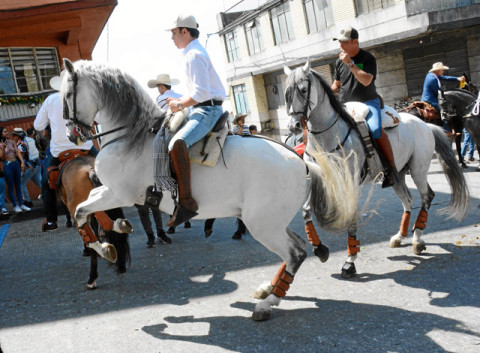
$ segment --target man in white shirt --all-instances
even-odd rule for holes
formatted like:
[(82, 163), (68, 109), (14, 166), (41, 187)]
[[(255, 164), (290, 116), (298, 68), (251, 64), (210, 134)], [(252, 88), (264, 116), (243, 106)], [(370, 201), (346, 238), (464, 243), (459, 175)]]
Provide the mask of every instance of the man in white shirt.
[[(213, 128), (223, 111), (221, 106), (226, 95), (225, 89), (222, 84), (218, 75), (213, 66), (208, 54), (198, 40), (199, 35), (198, 24), (193, 16), (179, 15), (170, 29), (174, 43), (178, 49), (183, 49), (188, 91), (187, 95), (177, 99), (167, 98), (170, 110), (174, 113), (184, 108), (193, 107), (188, 115), (188, 120), (184, 127), (178, 131), (169, 143), (169, 153), (177, 179), (179, 192), (179, 203), (181, 207), (194, 213), (198, 208), (196, 201), (192, 197), (191, 191), (189, 158), (187, 149), (202, 138)], [(175, 224), (177, 209), (167, 225), (171, 226)]]
[[(43, 103), (34, 121), (34, 128), (38, 131), (45, 130), (49, 125), (51, 130), (51, 138), (49, 147), (50, 151), (45, 157), (44, 166), (46, 169), (51, 166), (57, 166), (61, 163), (58, 158), (59, 154), (65, 151), (80, 148), (68, 139), (66, 126), (67, 120), (63, 119), (63, 108), (59, 92), (55, 92), (47, 97)], [(48, 178), (42, 178), (42, 197), (44, 204), (46, 219), (42, 225), (42, 231), (49, 231), (57, 229), (56, 191), (49, 187)], [(82, 149), (86, 150), (90, 150), (90, 154), (95, 155), (98, 153), (90, 140), (82, 145)], [(61, 80), (59, 76), (55, 76), (50, 81), (50, 86), (54, 89), (58, 91), (60, 87)]]
[(163, 110), (167, 110), (168, 108), (167, 98), (178, 98), (182, 97), (182, 95), (172, 90), (171, 87), (178, 84), (179, 80), (170, 78), (169, 74), (159, 74), (156, 79), (149, 80), (147, 84), (149, 88), (157, 88), (160, 94), (156, 100), (157, 105)]

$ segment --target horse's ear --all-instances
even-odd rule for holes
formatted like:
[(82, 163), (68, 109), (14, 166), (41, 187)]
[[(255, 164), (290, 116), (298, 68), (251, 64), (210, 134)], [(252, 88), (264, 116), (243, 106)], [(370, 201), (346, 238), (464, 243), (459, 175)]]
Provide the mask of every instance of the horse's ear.
[(64, 65), (64, 66), (69, 73), (72, 74), (74, 73), (74, 68), (73, 64), (69, 59), (65, 58), (63, 59)]
[(288, 66), (284, 66), (284, 73), (288, 76), (290, 75), (292, 71)]
[(306, 63), (303, 67), (302, 69), (306, 75), (307, 74), (308, 74), (310, 70), (311, 66), (310, 58), (309, 58)]

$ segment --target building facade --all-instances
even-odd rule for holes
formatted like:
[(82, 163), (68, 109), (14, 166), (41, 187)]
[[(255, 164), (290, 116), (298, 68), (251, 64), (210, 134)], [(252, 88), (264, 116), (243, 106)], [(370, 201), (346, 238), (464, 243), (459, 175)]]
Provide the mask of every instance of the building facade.
[(376, 81), (377, 90), (390, 105), (406, 97), (417, 98), (421, 96), (424, 78), (434, 62), (441, 61), (450, 67), (448, 75), (459, 76), (465, 73), (476, 83), (480, 81), (480, 0), (270, 0), (253, 10), (218, 14), (219, 34), (224, 40), (227, 64), (227, 79), (233, 104), (237, 112), (248, 113), (247, 123), (259, 125), (263, 133), (279, 138), (287, 133), (287, 121), (284, 94), (286, 76), (283, 72), (283, 66), (293, 67), (304, 64), (309, 58), (312, 62), (312, 68), (320, 73), (328, 82), (332, 82), (334, 64), (340, 51), (338, 42), (332, 40), (344, 27), (351, 26), (358, 30), (360, 46), (376, 55), (378, 70)]
[(94, 47), (109, 17), (117, 3), (116, 0), (7, 0), (0, 0), (0, 124), (10, 129), (14, 125), (25, 129), (31, 126), (33, 120), (43, 101), (52, 91), (49, 85), (50, 78), (59, 74), (64, 57), (74, 61), (81, 59), (90, 59)]

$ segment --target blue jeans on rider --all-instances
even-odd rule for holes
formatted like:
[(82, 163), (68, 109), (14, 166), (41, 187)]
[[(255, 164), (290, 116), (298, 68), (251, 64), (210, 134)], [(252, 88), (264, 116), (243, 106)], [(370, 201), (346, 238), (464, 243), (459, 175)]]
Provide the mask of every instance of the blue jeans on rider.
[(184, 127), (183, 127), (174, 135), (169, 144), (169, 151), (173, 149), (174, 142), (180, 139), (184, 140), (187, 148), (191, 146), (201, 139), (211, 131), (223, 112), (222, 106), (201, 106), (203, 107), (193, 108), (188, 116), (188, 120)]
[(381, 136), (382, 130), (381, 109), (381, 105), (380, 100), (378, 98), (371, 100), (363, 102), (368, 106), (370, 112), (366, 117), (367, 124), (374, 139), (379, 139)]
[[(9, 197), (14, 207), (18, 205), (19, 206), (23, 205), (23, 198), (21, 190), (21, 170), (19, 160), (13, 161), (4, 161), (4, 169), (5, 179), (7, 184)], [(15, 200), (15, 193), (17, 198)]]
[[(45, 156), (43, 163), (42, 180), (42, 198), (44, 206), (44, 210), (46, 218), (48, 222), (57, 222), (57, 198), (56, 191), (49, 187), (48, 178), (48, 167), (53, 166), (57, 166), (60, 164), (60, 160), (54, 156), (48, 151)], [(89, 155), (95, 156), (99, 153), (94, 146), (89, 150)]]

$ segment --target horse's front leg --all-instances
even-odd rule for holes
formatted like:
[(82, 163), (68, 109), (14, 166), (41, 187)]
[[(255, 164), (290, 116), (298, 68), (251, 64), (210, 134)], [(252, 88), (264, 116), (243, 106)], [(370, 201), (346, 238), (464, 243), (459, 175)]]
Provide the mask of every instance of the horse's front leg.
[(305, 231), (307, 235), (308, 240), (312, 245), (314, 249), (314, 254), (319, 258), (321, 262), (326, 262), (329, 257), (329, 247), (323, 244), (319, 238), (313, 222), (310, 200), (311, 198), (311, 191), (310, 191), (307, 199), (302, 208), (302, 215), (304, 220), (305, 226)]
[[(107, 186), (101, 186), (91, 190), (88, 199), (78, 204), (75, 214), (75, 218), (80, 229), (87, 223), (87, 216), (93, 213), (120, 207), (129, 207), (133, 205), (135, 201), (128, 201), (123, 199), (119, 199)], [(120, 233), (128, 233), (132, 231), (131, 227), (127, 227), (123, 220), (120, 221), (116, 220), (113, 225), (113, 230)]]

